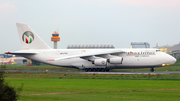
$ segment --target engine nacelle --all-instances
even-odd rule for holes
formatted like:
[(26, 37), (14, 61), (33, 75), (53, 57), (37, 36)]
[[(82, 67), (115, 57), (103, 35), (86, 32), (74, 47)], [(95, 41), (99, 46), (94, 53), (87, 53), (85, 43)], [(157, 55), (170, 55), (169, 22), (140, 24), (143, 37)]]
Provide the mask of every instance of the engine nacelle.
[(111, 64), (122, 64), (123, 58), (121, 57), (114, 57), (116, 58), (112, 58), (108, 59), (108, 62)]
[(107, 62), (107, 59), (97, 59), (93, 61), (93, 64), (97, 66), (106, 66)]

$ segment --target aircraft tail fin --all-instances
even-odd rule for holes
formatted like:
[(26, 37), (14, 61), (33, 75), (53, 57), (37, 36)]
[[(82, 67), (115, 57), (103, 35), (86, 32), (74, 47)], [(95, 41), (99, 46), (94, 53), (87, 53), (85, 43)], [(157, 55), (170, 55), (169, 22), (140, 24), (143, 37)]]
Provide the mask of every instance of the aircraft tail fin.
[(20, 39), (22, 47), (23, 50), (36, 49), (51, 49), (37, 34), (26, 24), (20, 23), (16, 23)]

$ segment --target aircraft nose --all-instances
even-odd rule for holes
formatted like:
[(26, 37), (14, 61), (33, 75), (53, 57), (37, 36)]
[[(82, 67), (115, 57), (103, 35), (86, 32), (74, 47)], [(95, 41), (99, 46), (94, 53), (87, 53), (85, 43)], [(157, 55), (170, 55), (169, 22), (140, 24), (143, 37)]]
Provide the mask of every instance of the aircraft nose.
[(169, 59), (169, 64), (172, 65), (177, 61), (173, 56), (170, 56)]

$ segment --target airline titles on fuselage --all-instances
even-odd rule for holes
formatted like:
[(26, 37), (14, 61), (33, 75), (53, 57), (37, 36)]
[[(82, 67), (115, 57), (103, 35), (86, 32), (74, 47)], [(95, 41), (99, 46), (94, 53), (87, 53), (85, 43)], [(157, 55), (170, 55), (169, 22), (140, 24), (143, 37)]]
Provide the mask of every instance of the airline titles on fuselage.
[(127, 57), (128, 56), (130, 56), (134, 55), (136, 57), (149, 57), (151, 55), (155, 55), (155, 52), (133, 52), (129, 51), (131, 52), (126, 52)]

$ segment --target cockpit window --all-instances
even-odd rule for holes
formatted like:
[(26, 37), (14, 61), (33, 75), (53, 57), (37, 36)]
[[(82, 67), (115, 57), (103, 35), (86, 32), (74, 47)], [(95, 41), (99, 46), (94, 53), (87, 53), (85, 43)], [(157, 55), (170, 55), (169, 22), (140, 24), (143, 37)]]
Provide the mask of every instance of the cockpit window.
[(156, 50), (156, 52), (161, 52), (161, 50)]

